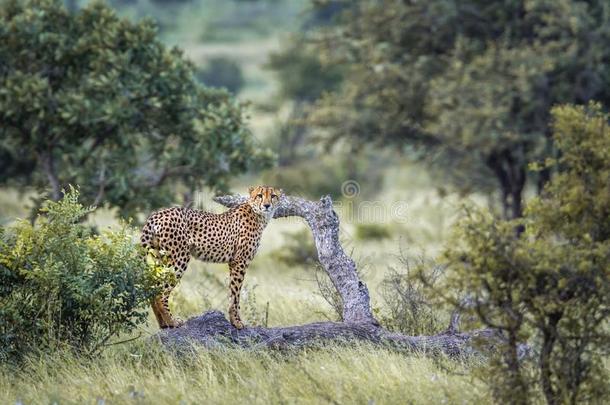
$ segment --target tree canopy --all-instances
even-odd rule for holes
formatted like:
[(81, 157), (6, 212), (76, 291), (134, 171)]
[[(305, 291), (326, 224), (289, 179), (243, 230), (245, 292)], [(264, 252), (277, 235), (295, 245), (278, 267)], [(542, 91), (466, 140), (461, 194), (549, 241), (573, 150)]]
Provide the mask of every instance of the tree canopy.
[(607, 106), (610, 101), (610, 30), (610, 9), (606, 1), (492, 0), (434, 0), (422, 2), (391, 0), (364, 0), (350, 3), (335, 25), (325, 26), (309, 35), (310, 42), (316, 43), (320, 57), (326, 64), (342, 64), (346, 72), (341, 89), (319, 100), (309, 122), (324, 129), (330, 143), (342, 139), (364, 143), (393, 144), (444, 169), (443, 174), (464, 190), (499, 188), (506, 217), (520, 217), (523, 188), (528, 177), (543, 184), (548, 178), (545, 171), (534, 173), (526, 169), (528, 163), (551, 155), (549, 121), (551, 107), (558, 103), (584, 103), (594, 99)]
[(112, 9), (100, 3), (94, 3), (72, 14), (58, 0), (10, 1), (2, 2), (0, 13), (0, 183), (17, 182), (30, 185), (41, 191), (50, 190), (52, 199), (59, 199), (62, 188), (69, 184), (79, 184), (84, 203), (116, 205), (126, 214), (170, 203), (178, 186), (190, 191), (206, 186), (216, 189), (226, 189), (228, 179), (256, 164), (269, 162), (269, 154), (257, 148), (244, 122), (244, 110), (227, 92), (202, 87), (194, 77), (193, 66), (177, 48), (168, 49), (157, 39), (155, 24), (149, 20), (134, 23), (118, 17)]

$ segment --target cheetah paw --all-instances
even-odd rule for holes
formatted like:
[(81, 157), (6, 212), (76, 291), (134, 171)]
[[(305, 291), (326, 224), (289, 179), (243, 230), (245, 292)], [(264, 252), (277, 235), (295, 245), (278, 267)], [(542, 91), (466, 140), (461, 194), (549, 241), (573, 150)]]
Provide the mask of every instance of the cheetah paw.
[(231, 322), (234, 327), (239, 330), (243, 329), (244, 327), (244, 325), (242, 321), (240, 320), (232, 320)]
[(173, 328), (178, 328), (184, 325), (185, 322), (182, 320), (178, 318), (174, 318), (172, 319), (164, 325), (162, 327), (163, 329), (168, 328), (172, 329)]

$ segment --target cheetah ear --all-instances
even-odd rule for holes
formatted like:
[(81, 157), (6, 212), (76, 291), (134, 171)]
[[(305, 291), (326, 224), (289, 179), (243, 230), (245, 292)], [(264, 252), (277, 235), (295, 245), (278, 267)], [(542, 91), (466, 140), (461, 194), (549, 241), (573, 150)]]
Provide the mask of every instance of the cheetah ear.
[(255, 187), (252, 187), (252, 186), (248, 188), (248, 193), (250, 194), (254, 191)]
[(284, 194), (284, 190), (280, 188), (279, 190), (278, 188), (278, 193), (280, 197), (282, 197), (286, 194)]

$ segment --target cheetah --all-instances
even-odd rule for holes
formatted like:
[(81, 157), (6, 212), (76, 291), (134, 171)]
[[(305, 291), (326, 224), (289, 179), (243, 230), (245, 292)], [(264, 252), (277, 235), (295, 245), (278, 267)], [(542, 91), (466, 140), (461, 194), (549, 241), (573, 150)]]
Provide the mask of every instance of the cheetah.
[(240, 317), (240, 292), (247, 269), (257, 251), (263, 231), (274, 213), (283, 194), (283, 190), (268, 186), (249, 187), (249, 197), (246, 202), (220, 214), (214, 214), (189, 208), (177, 207), (162, 209), (150, 215), (142, 229), (141, 244), (147, 251), (151, 248), (163, 254), (171, 264), (176, 274), (175, 283), (165, 284), (163, 292), (152, 300), (152, 308), (160, 328), (179, 328), (184, 322), (172, 316), (168, 303), (170, 294), (186, 270), (191, 257), (207, 262), (228, 263), (230, 274), (230, 295), (229, 316), (231, 324), (238, 329), (242, 329), (244, 325)]

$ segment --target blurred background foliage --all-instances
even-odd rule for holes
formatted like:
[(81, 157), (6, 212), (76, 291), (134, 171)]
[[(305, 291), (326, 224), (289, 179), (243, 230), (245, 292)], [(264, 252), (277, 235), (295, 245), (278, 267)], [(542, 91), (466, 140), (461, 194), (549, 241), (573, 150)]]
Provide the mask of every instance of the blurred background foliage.
[[(80, 184), (84, 199), (120, 209), (127, 216), (173, 202), (190, 204), (197, 190), (226, 190), (240, 182), (236, 175), (260, 170), (277, 159), (277, 165), (262, 173), (264, 180), (312, 197), (327, 193), (340, 198), (340, 186), (347, 177), (366, 185), (367, 198), (381, 191), (380, 172), (413, 161), (427, 164), (432, 186), (442, 195), (484, 193), (505, 218), (521, 217), (524, 196), (541, 191), (552, 170), (529, 171), (528, 163), (556, 155), (549, 129), (550, 108), (557, 103), (582, 104), (594, 99), (607, 106), (609, 99), (609, 9), (605, 1), (468, 1), (436, 0), (428, 2), (377, 1), (215, 0), (116, 0), (108, 2), (117, 12), (88, 0), (66, 0), (64, 12), (57, 8), (61, 1), (5, 1), (3, 35), (3, 139), (0, 146), (2, 184), (28, 184), (38, 194), (46, 188), (56, 200), (60, 189), (68, 183)], [(85, 24), (103, 18), (96, 27), (109, 39), (101, 43)], [(19, 15), (28, 4), (39, 6), (41, 13)], [(322, 165), (321, 175), (306, 169), (313, 160)], [(27, 47), (31, 54), (18, 56), (19, 47)], [(171, 49), (178, 44), (183, 53)]]
[(197, 72), (197, 78), (205, 85), (209, 87), (217, 87), (224, 88), (234, 94), (238, 94), (244, 84), (244, 78), (240, 67), (238, 63), (227, 58), (223, 57), (216, 57), (209, 60), (204, 67)]
[[(436, 0), (421, 2), (407, 2), (395, 0), (344, 2), (346, 7), (334, 24), (310, 31), (305, 42), (315, 44), (319, 57), (325, 65), (342, 65), (345, 73), (342, 88), (320, 98), (309, 115), (308, 122), (325, 130), (327, 143), (346, 142), (384, 145), (393, 144), (410, 157), (416, 157), (443, 169), (444, 178), (465, 191), (498, 189), (504, 218), (521, 217), (523, 194), (528, 180), (539, 189), (549, 176), (547, 171), (533, 173), (526, 168), (529, 162), (553, 155), (549, 129), (549, 108), (558, 103), (584, 104), (594, 99), (606, 105), (610, 102), (610, 50), (606, 45), (610, 40), (610, 8), (606, 1), (472, 1)], [(319, 7), (328, 7), (328, 2), (320, 1)]]

